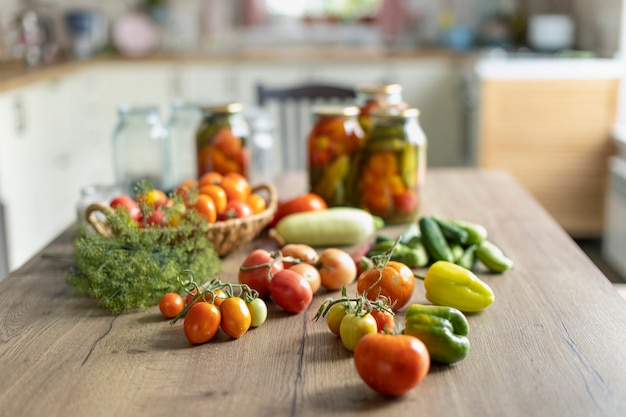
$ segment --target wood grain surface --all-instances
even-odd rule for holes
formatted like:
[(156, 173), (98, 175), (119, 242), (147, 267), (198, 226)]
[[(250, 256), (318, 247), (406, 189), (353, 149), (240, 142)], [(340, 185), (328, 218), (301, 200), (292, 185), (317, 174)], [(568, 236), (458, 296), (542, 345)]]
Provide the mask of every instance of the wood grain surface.
[[(170, 416), (174, 415), (265, 416), (308, 416), (331, 415), (391, 416), (626, 416), (626, 301), (546, 211), (506, 172), (489, 170), (442, 169), (429, 171), (423, 202), (423, 213), (481, 222), (490, 231), (490, 236), (515, 262), (514, 268), (498, 276), (476, 271), (495, 291), (496, 302), (483, 312), (469, 316), (471, 349), (467, 358), (452, 366), (433, 365), (427, 378), (407, 395), (393, 399), (382, 397), (366, 386), (356, 373), (351, 355), (323, 323), (311, 320), (325, 298), (339, 296), (339, 292), (320, 291), (304, 314), (287, 314), (269, 302), (270, 316), (266, 323), (235, 341), (220, 332), (209, 344), (191, 347), (183, 335), (181, 322), (171, 327), (154, 306), (148, 311), (114, 317), (90, 300), (76, 297), (63, 278), (72, 261), (38, 256), (0, 283), (0, 416)], [(275, 243), (262, 236), (224, 259), (222, 279), (235, 282), (240, 261), (254, 248), (278, 249)], [(305, 189), (303, 174), (283, 175), (275, 182), (283, 197)], [(71, 228), (42, 252), (49, 254), (72, 254)], [(418, 283), (412, 302), (426, 303), (422, 285)], [(399, 234), (404, 224), (382, 230), (386, 234)], [(399, 311), (397, 320), (402, 324), (405, 308)]]

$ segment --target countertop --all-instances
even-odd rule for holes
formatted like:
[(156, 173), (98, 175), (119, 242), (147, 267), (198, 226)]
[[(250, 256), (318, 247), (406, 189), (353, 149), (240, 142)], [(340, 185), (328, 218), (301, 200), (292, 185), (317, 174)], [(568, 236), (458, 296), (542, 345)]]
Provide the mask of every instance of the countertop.
[[(113, 317), (89, 299), (76, 297), (63, 276), (73, 262), (36, 256), (0, 283), (0, 411), (6, 416), (156, 416), (189, 415), (313, 416), (324, 415), (383, 416), (581, 416), (622, 416), (626, 414), (626, 302), (601, 272), (525, 189), (504, 171), (467, 169), (430, 169), (427, 174), (422, 213), (461, 218), (484, 224), (493, 240), (516, 262), (514, 268), (503, 274), (492, 275), (479, 268), (475, 272), (491, 286), (496, 296), (494, 304), (479, 314), (469, 315), (471, 349), (466, 359), (452, 366), (433, 365), (424, 382), (400, 398), (390, 399), (378, 395), (358, 378), (351, 355), (323, 323), (311, 320), (323, 301), (340, 293), (321, 290), (306, 311), (292, 316), (269, 302), (268, 322), (233, 341), (221, 333), (207, 344), (192, 347), (183, 335), (182, 323), (171, 326), (154, 307), (146, 311)], [(278, 249), (275, 243), (263, 235), (223, 259), (223, 280), (236, 282), (239, 264), (253, 248)], [(279, 196), (295, 195), (306, 188), (303, 173), (278, 177)], [(72, 255), (72, 227), (42, 251), (48, 254)], [(422, 284), (417, 283), (412, 303), (426, 303)], [(384, 228), (384, 234), (399, 234), (405, 225)], [(397, 322), (403, 323), (404, 308), (398, 312)]]

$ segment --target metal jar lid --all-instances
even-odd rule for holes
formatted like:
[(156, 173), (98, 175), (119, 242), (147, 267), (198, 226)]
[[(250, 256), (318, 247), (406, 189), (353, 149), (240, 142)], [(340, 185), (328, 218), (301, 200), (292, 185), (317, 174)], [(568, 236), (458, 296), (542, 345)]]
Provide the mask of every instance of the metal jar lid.
[(208, 105), (202, 107), (202, 111), (207, 113), (220, 114), (230, 114), (242, 112), (244, 107), (242, 103), (234, 102), (236, 103), (232, 103), (217, 105)]
[(328, 104), (323, 105), (318, 105), (313, 108), (313, 112), (315, 115), (334, 116), (356, 116), (360, 113), (360, 109), (356, 106), (352, 105), (346, 106), (347, 105)]
[(371, 84), (367, 85), (362, 85), (357, 87), (357, 91), (362, 92), (368, 94), (400, 94), (402, 91), (402, 86), (399, 84)]
[(391, 107), (385, 107), (376, 109), (372, 113), (372, 117), (391, 119), (402, 119), (415, 118), (419, 116), (420, 111), (416, 108), (408, 108), (402, 109)]

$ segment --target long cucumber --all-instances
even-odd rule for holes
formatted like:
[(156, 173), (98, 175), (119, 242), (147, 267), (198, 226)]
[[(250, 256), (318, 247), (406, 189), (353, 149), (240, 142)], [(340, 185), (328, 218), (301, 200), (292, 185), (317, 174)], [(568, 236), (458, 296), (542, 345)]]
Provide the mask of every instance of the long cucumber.
[(281, 219), (275, 227), (276, 231), (286, 243), (299, 243), (314, 246), (345, 246), (361, 243), (373, 235), (375, 231), (384, 225), (383, 220), (361, 209), (346, 207), (334, 207), (324, 210), (290, 214)]

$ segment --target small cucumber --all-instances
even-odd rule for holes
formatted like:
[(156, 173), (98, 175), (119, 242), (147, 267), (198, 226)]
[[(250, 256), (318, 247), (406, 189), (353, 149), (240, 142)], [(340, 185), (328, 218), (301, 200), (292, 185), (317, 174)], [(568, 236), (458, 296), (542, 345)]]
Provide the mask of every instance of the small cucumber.
[(463, 254), (455, 263), (467, 269), (471, 270), (474, 266), (476, 262), (476, 254), (477, 244), (472, 244), (466, 248)]
[(501, 273), (507, 270), (513, 266), (513, 261), (505, 255), (500, 248), (490, 241), (484, 240), (478, 246), (476, 250), (476, 257), (481, 262), (492, 272)]
[(457, 243), (463, 245), (466, 243), (468, 236), (468, 232), (462, 228), (450, 222), (438, 217), (432, 217), (436, 221), (445, 237), (451, 243)]
[(465, 230), (468, 235), (465, 244), (467, 245), (477, 244), (488, 238), (488, 234), (487, 229), (483, 226), (479, 224), (463, 220), (456, 219), (449, 222)]
[(422, 242), (430, 256), (434, 261), (443, 260), (450, 262), (453, 262), (453, 256), (449, 245), (444, 235), (437, 222), (431, 217), (420, 217), (419, 224), (422, 237)]
[(373, 235), (377, 229), (381, 228), (384, 224), (383, 220), (361, 209), (348, 207), (333, 207), (325, 210), (290, 214), (281, 219), (275, 227), (276, 231), (285, 243), (299, 243), (314, 246), (345, 246), (361, 243)]

